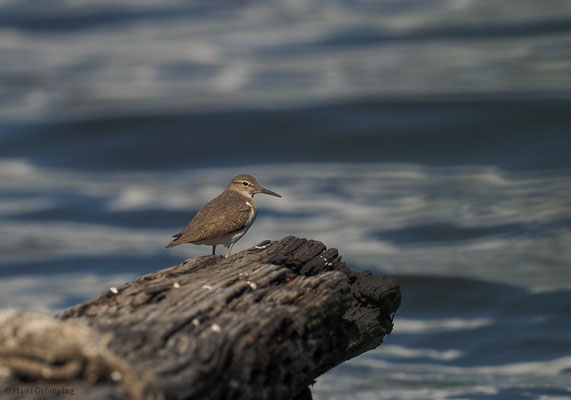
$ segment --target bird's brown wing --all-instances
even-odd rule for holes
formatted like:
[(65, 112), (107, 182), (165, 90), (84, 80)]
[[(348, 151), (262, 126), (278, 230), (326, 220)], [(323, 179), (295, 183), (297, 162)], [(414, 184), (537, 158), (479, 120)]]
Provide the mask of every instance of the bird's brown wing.
[(247, 198), (237, 193), (230, 191), (226, 191), (202, 207), (191, 221), (166, 247), (170, 247), (185, 243), (189, 243), (198, 242), (211, 239), (222, 236), (228, 233), (240, 230), (244, 227), (249, 217), (251, 208), (246, 204)]

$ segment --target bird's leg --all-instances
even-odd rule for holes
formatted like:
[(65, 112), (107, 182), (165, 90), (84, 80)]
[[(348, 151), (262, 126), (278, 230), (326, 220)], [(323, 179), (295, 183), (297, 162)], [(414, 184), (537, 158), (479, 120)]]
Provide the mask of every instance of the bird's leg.
[(227, 252), (225, 256), (225, 258), (229, 258), (231, 252), (232, 246), (233, 248), (233, 243), (229, 245)]
[(216, 255), (215, 251), (216, 247), (216, 245), (213, 245), (212, 248), (212, 255)]

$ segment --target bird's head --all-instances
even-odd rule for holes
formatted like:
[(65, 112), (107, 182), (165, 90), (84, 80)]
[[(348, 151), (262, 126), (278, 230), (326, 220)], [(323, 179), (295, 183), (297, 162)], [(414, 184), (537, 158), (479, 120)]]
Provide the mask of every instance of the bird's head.
[(277, 193), (263, 187), (259, 185), (257, 181), (253, 176), (246, 174), (241, 174), (234, 177), (229, 183), (226, 189), (232, 190), (246, 196), (251, 197), (256, 194), (262, 193), (278, 197), (283, 197)]

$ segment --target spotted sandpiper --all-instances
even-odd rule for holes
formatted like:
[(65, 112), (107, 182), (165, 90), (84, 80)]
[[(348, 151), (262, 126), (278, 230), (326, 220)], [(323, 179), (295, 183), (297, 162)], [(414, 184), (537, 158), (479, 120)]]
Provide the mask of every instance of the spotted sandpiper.
[(253, 196), (258, 193), (263, 193), (278, 197), (282, 195), (262, 187), (252, 175), (242, 174), (234, 177), (221, 194), (202, 207), (187, 226), (179, 233), (173, 236), (175, 238), (165, 247), (167, 248), (185, 243), (212, 245), (212, 255), (215, 255), (216, 246), (221, 244), (228, 247), (225, 258), (229, 257), (233, 246), (247, 231), (253, 223), (256, 217), (257, 209)]

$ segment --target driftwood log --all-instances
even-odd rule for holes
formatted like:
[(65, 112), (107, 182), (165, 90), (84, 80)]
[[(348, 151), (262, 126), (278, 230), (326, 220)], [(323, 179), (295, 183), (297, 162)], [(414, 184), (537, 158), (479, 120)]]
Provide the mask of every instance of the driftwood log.
[[(0, 384), (6, 388), (1, 395), (16, 398), (35, 397), (45, 399), (49, 390), (57, 398), (55, 390), (72, 390), (76, 399), (312, 399), (308, 387), (320, 375), (344, 361), (380, 345), (384, 336), (392, 331), (392, 318), (400, 303), (400, 286), (391, 278), (349, 270), (335, 249), (327, 249), (321, 242), (290, 237), (278, 241), (266, 241), (226, 259), (220, 256), (206, 256), (189, 259), (178, 265), (143, 276), (118, 288), (111, 288), (92, 300), (65, 310), (55, 317), (36, 313), (8, 311), (0, 314)], [(39, 382), (45, 393), (34, 393)]]

